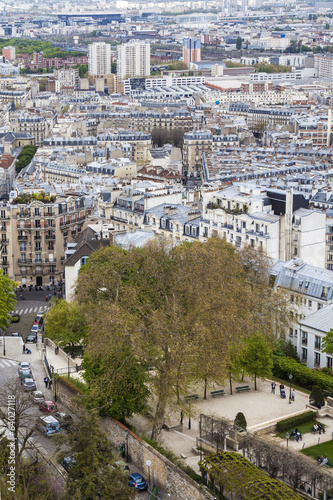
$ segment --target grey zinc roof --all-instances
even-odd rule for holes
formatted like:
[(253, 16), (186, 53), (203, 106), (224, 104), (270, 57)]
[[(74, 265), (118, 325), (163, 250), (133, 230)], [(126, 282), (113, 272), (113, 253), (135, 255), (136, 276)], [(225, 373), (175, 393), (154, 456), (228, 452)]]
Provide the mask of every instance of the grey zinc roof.
[(333, 326), (333, 304), (323, 308), (306, 317), (302, 322), (302, 327), (309, 327), (325, 333), (327, 333)]
[(145, 245), (148, 241), (155, 238), (155, 236), (152, 232), (142, 231), (136, 231), (135, 233), (115, 234), (113, 237), (114, 244), (119, 246), (122, 248), (128, 248), (132, 246), (137, 247), (141, 247)]
[(322, 268), (312, 266), (306, 263), (301, 259), (296, 258), (287, 262), (279, 261), (275, 261), (271, 270), (272, 274), (276, 275), (275, 285), (284, 288), (308, 295), (318, 299), (329, 301), (333, 301), (333, 272)]

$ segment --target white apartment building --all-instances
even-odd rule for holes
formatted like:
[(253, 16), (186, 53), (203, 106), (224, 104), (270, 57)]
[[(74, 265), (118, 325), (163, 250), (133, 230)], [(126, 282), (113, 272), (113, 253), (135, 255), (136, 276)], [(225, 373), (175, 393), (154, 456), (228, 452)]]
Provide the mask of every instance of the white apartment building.
[(103, 42), (97, 42), (88, 46), (88, 68), (89, 74), (98, 76), (102, 76), (106, 75), (111, 74), (111, 49), (110, 45)]
[(117, 75), (119, 79), (123, 79), (126, 77), (142, 77), (150, 75), (150, 44), (143, 41), (134, 40), (124, 44), (117, 46)]
[(314, 67), (317, 71), (317, 74), (319, 78), (332, 78), (333, 74), (333, 57), (331, 56), (314, 54)]

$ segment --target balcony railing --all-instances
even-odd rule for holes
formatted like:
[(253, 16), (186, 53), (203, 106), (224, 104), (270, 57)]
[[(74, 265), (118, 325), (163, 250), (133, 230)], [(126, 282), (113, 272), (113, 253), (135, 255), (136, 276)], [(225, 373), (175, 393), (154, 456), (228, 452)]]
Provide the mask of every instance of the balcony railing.
[(28, 259), (24, 260), (18, 259), (18, 265), (31, 265), (32, 263), (32, 259)]
[(36, 241), (40, 241), (41, 239), (41, 235), (37, 235), (35, 236), (34, 237), (35, 242)]
[(308, 343), (308, 339), (306, 338), (302, 338), (302, 345), (307, 345)]
[(18, 236), (18, 241), (27, 241), (28, 237), (27, 236), (19, 235)]
[(45, 239), (48, 240), (55, 240), (56, 236), (55, 238), (55, 235), (51, 235), (47, 234), (46, 235)]

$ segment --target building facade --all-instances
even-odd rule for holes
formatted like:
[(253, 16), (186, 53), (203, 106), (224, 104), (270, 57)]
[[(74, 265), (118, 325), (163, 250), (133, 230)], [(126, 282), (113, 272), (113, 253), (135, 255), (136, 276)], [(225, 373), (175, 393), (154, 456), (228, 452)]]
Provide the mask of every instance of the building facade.
[(134, 40), (124, 44), (117, 46), (117, 73), (118, 79), (122, 79), (132, 77), (144, 77), (150, 75), (150, 44), (142, 41)]
[(90, 75), (102, 76), (106, 75), (111, 74), (111, 46), (103, 42), (96, 42), (88, 46), (88, 70)]
[(192, 62), (196, 62), (201, 61), (201, 41), (200, 39), (190, 38), (184, 38), (183, 41), (183, 60), (187, 67), (190, 68)]

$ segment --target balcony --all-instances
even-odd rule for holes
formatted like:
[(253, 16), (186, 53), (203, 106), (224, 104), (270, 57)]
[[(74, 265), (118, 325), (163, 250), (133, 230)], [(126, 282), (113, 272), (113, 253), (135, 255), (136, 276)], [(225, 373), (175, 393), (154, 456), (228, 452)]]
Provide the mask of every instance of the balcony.
[(18, 241), (27, 241), (28, 237), (27, 236), (19, 235), (18, 236)]
[(47, 241), (50, 240), (54, 240), (56, 239), (55, 235), (51, 235), (47, 234), (45, 237), (45, 238)]
[(28, 259), (24, 260), (18, 259), (18, 265), (31, 265), (32, 263), (32, 259)]
[(3, 266), (1, 267), (9, 267), (9, 262), (7, 261), (2, 261), (1, 265)]
[(34, 240), (36, 241), (40, 241), (42, 239), (41, 236), (41, 235), (36, 236), (38, 235), (34, 236)]
[(57, 261), (57, 259), (52, 259), (54, 260), (49, 259), (45, 259), (45, 263), (56, 265)]
[(9, 240), (7, 239), (1, 239), (0, 242), (2, 244), (9, 244)]
[(34, 263), (38, 264), (42, 264), (45, 263), (45, 260), (43, 259), (34, 259)]

